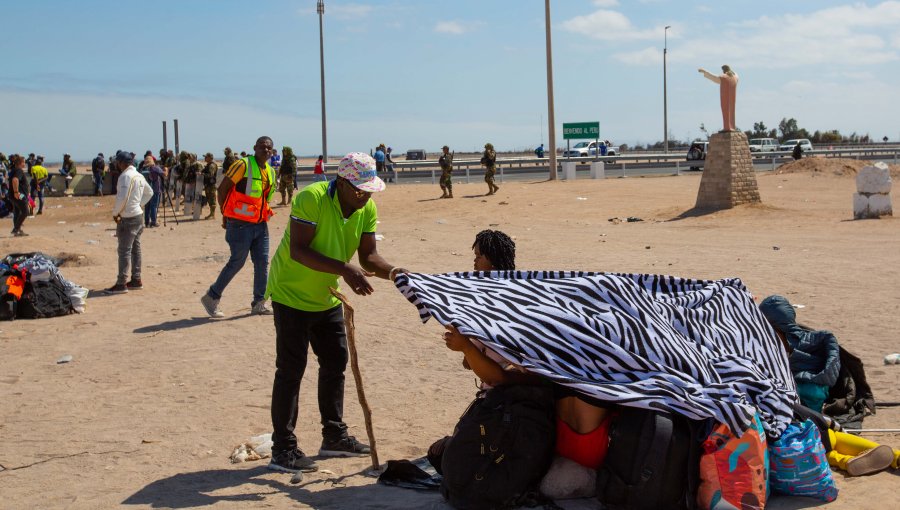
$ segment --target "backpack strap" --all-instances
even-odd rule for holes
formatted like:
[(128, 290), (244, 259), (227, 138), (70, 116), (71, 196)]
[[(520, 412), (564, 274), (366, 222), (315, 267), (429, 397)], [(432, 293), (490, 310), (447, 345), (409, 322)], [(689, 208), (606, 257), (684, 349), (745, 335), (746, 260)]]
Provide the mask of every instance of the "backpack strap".
[(640, 476), (640, 482), (633, 487), (640, 490), (649, 480), (652, 476), (662, 476), (667, 461), (665, 453), (668, 451), (669, 443), (672, 441), (674, 432), (674, 424), (671, 415), (667, 415), (657, 412), (653, 414), (654, 435), (650, 447), (650, 453), (648, 463), (642, 469)]

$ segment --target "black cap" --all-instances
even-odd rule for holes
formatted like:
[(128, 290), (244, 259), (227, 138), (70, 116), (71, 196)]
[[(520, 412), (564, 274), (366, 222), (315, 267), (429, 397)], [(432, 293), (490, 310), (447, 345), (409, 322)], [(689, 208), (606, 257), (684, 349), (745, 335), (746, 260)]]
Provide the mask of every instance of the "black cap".
[(125, 163), (133, 163), (135, 157), (135, 153), (124, 150), (119, 150), (116, 152), (115, 159), (117, 161), (121, 161)]

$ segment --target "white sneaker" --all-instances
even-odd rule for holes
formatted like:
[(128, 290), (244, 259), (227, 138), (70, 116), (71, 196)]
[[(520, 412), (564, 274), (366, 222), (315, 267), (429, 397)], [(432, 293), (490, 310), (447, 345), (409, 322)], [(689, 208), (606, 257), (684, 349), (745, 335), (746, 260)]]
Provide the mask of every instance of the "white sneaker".
[(273, 315), (273, 311), (267, 307), (264, 300), (258, 302), (252, 306), (251, 311), (251, 315)]
[(201, 303), (204, 307), (209, 316), (213, 318), (222, 318), (226, 315), (219, 309), (219, 299), (214, 299), (208, 294), (204, 294), (201, 298)]

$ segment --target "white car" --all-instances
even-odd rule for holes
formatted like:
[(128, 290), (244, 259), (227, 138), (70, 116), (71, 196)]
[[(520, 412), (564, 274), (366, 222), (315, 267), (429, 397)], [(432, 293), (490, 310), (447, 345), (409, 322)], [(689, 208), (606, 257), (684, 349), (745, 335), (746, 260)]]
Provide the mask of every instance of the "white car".
[(778, 141), (773, 138), (754, 138), (749, 140), (749, 148), (751, 152), (774, 152), (778, 150), (779, 146)]
[(564, 157), (580, 157), (597, 156), (598, 146), (602, 155), (602, 146), (606, 145), (606, 156), (617, 156), (617, 149), (611, 144), (606, 144), (602, 142), (593, 141), (589, 142), (583, 142), (576, 143), (570, 150), (564, 152)]
[(786, 141), (778, 147), (780, 151), (792, 151), (797, 144), (799, 143), (803, 152), (807, 152), (813, 150), (812, 142), (808, 139), (792, 139)]

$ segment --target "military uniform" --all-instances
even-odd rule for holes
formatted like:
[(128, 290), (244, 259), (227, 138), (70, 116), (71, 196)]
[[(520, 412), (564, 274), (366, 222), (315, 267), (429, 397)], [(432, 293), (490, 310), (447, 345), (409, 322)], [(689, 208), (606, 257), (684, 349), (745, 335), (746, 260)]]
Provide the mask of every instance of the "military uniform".
[(230, 167), (237, 159), (234, 154), (230, 148), (226, 148), (224, 152), (225, 156), (223, 162), (223, 173), (227, 173), (227, 172)]
[[(453, 155), (447, 151), (446, 153), (442, 153), (439, 159), (439, 163), (442, 171), (440, 179), (440, 184), (443, 194), (441, 198), (453, 198), (452, 191), (452, 182), (451, 178), (452, 174), (452, 165)], [(443, 148), (449, 150), (449, 147), (446, 146)]]
[(488, 195), (492, 195), (500, 188), (494, 184), (494, 178), (496, 167), (496, 153), (492, 144), (487, 143), (480, 162), (486, 167), (484, 180), (489, 185), (489, 190)]
[(202, 174), (205, 198), (210, 208), (210, 212), (204, 219), (210, 219), (215, 218), (216, 202), (216, 184), (218, 167), (212, 158), (212, 154), (207, 154), (206, 160), (208, 160), (203, 169)]
[(285, 205), (291, 202), (294, 190), (294, 180), (296, 169), (296, 157), (290, 147), (283, 147), (283, 156), (281, 165), (278, 171), (279, 185), (278, 190), (281, 195), (281, 200), (280, 205)]

